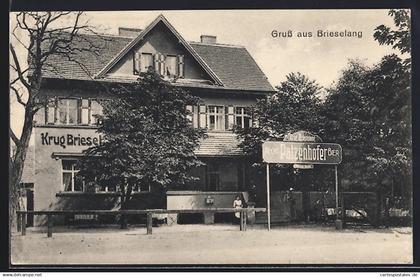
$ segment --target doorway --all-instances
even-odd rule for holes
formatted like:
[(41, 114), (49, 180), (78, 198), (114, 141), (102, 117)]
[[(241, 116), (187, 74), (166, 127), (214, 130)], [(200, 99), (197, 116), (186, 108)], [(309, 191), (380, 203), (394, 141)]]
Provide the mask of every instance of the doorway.
[[(22, 209), (28, 211), (33, 211), (34, 209), (34, 184), (32, 183), (21, 183), (21, 204), (23, 205)], [(33, 227), (34, 225), (34, 215), (32, 214), (28, 214), (27, 217), (26, 223), (26, 227)]]
[(207, 165), (207, 183), (206, 187), (207, 191), (216, 191), (220, 190), (220, 178), (219, 165), (216, 163), (212, 162), (208, 162)]

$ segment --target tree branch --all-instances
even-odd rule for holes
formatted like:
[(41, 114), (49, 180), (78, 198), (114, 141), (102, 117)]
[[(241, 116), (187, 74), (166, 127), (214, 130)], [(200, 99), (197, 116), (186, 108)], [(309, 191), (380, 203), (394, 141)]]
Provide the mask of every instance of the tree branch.
[(16, 146), (18, 146), (20, 143), (20, 141), (11, 128), (9, 126), (9, 131), (10, 137), (13, 141)]
[(19, 103), (25, 107), (28, 105), (22, 100), (22, 95), (19, 94), (19, 90), (14, 87), (15, 86), (10, 86), (11, 89), (15, 92), (18, 103)]
[(23, 71), (21, 69), (19, 61), (17, 57), (17, 55), (14, 48), (12, 44), (10, 42), (10, 50), (12, 54), (13, 59), (19, 79), (24, 86), (29, 90), (31, 88), (29, 83), (28, 83), (23, 75)]

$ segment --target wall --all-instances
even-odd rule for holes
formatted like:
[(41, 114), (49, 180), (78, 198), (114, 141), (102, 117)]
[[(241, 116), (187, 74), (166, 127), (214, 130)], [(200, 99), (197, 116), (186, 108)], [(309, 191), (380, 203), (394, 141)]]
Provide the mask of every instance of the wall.
[[(232, 208), (234, 199), (239, 192), (210, 192), (188, 191), (167, 191), (167, 210), (172, 209), (185, 210), (192, 209), (221, 208)], [(175, 214), (168, 214), (168, 218), (167, 220), (168, 224), (176, 224), (178, 216)], [(214, 223), (214, 215), (204, 214), (204, 221), (207, 223)], [(248, 192), (241, 192), (244, 202), (248, 202)], [(206, 204), (206, 198), (208, 197), (212, 198), (215, 202), (212, 204)]]

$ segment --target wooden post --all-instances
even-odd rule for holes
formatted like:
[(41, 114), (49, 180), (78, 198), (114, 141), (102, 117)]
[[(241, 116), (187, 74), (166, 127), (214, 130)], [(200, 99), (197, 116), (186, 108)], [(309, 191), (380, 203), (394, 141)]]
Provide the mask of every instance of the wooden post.
[(246, 210), (244, 213), (243, 211), (243, 231), (246, 231), (247, 227), (247, 216), (248, 214)]
[[(338, 230), (342, 230), (343, 228), (343, 223), (340, 217), (339, 212), (339, 190), (338, 173), (338, 169), (336, 164), (335, 166), (335, 185), (336, 203), (336, 223), (335, 221), (336, 229)], [(346, 211), (341, 211), (342, 215), (340, 216), (343, 217), (343, 213)]]
[(22, 236), (25, 236), (26, 234), (26, 213), (22, 213), (22, 217), (21, 232)]
[(52, 237), (53, 219), (51, 214), (47, 214), (47, 237)]
[(244, 226), (243, 225), (243, 213), (241, 210), (240, 215), (240, 231), (243, 231)]
[(338, 172), (337, 165), (335, 165), (335, 185), (336, 201), (337, 219), (340, 217), (338, 217), (339, 201), (339, 194), (338, 177)]
[(22, 218), (22, 213), (17, 212), (17, 232), (21, 232)]
[(152, 233), (152, 213), (147, 213), (147, 235), (153, 234)]
[(267, 191), (267, 221), (268, 231), (270, 231), (271, 227), (271, 217), (270, 200), (270, 175), (269, 177), (270, 172), (269, 167), (269, 163), (267, 163), (266, 166), (266, 173)]

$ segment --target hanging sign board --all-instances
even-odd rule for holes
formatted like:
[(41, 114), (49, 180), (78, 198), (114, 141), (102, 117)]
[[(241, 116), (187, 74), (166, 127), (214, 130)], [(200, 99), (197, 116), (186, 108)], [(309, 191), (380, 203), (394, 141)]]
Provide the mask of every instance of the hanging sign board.
[(312, 164), (293, 164), (293, 168), (298, 169), (313, 169), (314, 167), (314, 165)]
[(339, 164), (342, 160), (342, 149), (339, 144), (329, 143), (296, 142), (272, 141), (267, 141), (262, 144), (263, 161), (267, 163), (303, 164)]
[(283, 141), (302, 142), (322, 142), (322, 139), (318, 136), (306, 131), (301, 130), (293, 133), (290, 133), (286, 134), (283, 140)]

